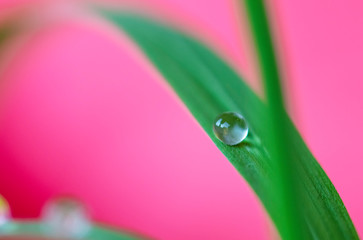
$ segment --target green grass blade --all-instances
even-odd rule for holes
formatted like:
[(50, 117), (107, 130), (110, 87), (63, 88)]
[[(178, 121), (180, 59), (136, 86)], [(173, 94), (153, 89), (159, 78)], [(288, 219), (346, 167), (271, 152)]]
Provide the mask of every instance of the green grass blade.
[(283, 225), (280, 229), (281, 236), (285, 239), (304, 239), (308, 236), (304, 236), (306, 226), (303, 220), (303, 205), (305, 201), (303, 192), (301, 193), (302, 188), (297, 177), (298, 175), (296, 171), (298, 167), (296, 162), (292, 156), (293, 147), (290, 140), (289, 128), (284, 117), (285, 113), (284, 100), (281, 85), (282, 84), (271, 34), (266, 11), (263, 0), (241, 0), (245, 5), (251, 28), (253, 35), (261, 72), (262, 79), (264, 84), (269, 114), (267, 120), (266, 125), (269, 129), (269, 139), (267, 139), (271, 146), (271, 157), (276, 165), (274, 179), (275, 184), (273, 189), (279, 193), (280, 199), (278, 208), (281, 215), (281, 221)]
[[(46, 230), (42, 222), (30, 221), (14, 221), (6, 223), (4, 226), (1, 226), (0, 231), (0, 240), (3, 237), (9, 237), (13, 236), (15, 240), (17, 236), (28, 236), (36, 237), (40, 239), (59, 239), (58, 237), (50, 236)], [(115, 230), (108, 227), (97, 225), (93, 225), (90, 230), (86, 235), (85, 239), (92, 240), (98, 240), (102, 239), (113, 240), (137, 240), (146, 239), (146, 238), (133, 235), (129, 233), (123, 232), (120, 230)]]
[[(273, 178), (275, 169), (275, 165), (270, 157), (271, 149), (269, 142), (270, 133), (265, 124), (269, 116), (269, 109), (261, 100), (241, 79), (227, 64), (202, 44), (188, 36), (154, 21), (135, 15), (103, 9), (98, 12), (117, 26), (121, 28), (137, 43), (151, 61), (159, 70), (216, 145), (224, 154), (238, 171), (247, 181), (256, 193), (274, 222), (281, 234), (286, 226), (279, 210), (280, 200), (279, 192), (271, 191), (274, 186)], [(285, 123), (293, 151), (291, 151), (292, 161), (296, 162), (296, 174), (303, 187), (301, 191), (304, 206), (303, 219), (303, 229), (309, 239), (359, 239), (349, 216), (336, 190), (320, 166), (314, 158), (285, 112), (280, 114)], [(249, 135), (243, 143), (236, 146), (228, 146), (219, 141), (214, 135), (212, 128), (213, 121), (217, 115), (225, 111), (235, 111), (241, 113), (249, 123)]]

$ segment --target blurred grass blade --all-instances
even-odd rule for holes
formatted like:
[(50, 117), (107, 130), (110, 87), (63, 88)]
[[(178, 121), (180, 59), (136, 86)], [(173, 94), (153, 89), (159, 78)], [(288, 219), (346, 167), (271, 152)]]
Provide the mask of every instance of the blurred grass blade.
[(293, 157), (293, 153), (294, 149), (291, 143), (288, 125), (284, 116), (285, 112), (284, 99), (281, 87), (281, 79), (275, 52), (264, 0), (240, 0), (244, 3), (251, 29), (259, 62), (262, 80), (264, 84), (267, 102), (268, 112), (265, 126), (269, 129), (268, 141), (271, 147), (270, 155), (275, 165), (275, 173), (273, 177), (274, 184), (273, 188), (279, 195), (278, 207), (280, 214), (282, 227), (280, 229), (280, 233), (283, 238), (295, 240), (307, 238), (303, 220), (303, 203), (310, 200), (305, 199), (302, 189), (304, 187), (299, 184), (297, 169), (298, 169), (297, 163)]
[[(30, 237), (29, 239), (60, 239), (49, 234), (45, 229), (43, 222), (29, 221), (12, 221), (3, 226), (2, 225), (0, 231), (0, 239), (27, 239)], [(105, 226), (97, 225), (93, 225), (90, 230), (85, 239), (90, 240), (103, 240), (101, 239), (110, 240), (136, 240), (147, 239), (147, 238), (119, 230), (120, 229), (113, 229), (109, 227)]]
[[(151, 61), (163, 75), (213, 141), (229, 160), (241, 175), (246, 179), (258, 196), (278, 228), (279, 232), (283, 234), (284, 222), (279, 213), (280, 200), (279, 191), (275, 191), (273, 180), (275, 165), (270, 157), (271, 147), (268, 142), (270, 134), (265, 125), (269, 112), (268, 108), (261, 100), (241, 79), (238, 75), (217, 56), (202, 44), (188, 36), (161, 24), (137, 15), (112, 10), (96, 9), (100, 14), (125, 31), (140, 47)], [(359, 239), (349, 216), (338, 194), (330, 181), (310, 152), (285, 112), (281, 112), (280, 116), (286, 124), (290, 141), (292, 161), (296, 162), (296, 174), (303, 187), (301, 191), (303, 199), (303, 228), (308, 239)], [(249, 124), (249, 135), (243, 143), (236, 146), (228, 146), (219, 141), (214, 135), (212, 128), (213, 121), (217, 115), (226, 111), (234, 111), (239, 112), (245, 117)]]

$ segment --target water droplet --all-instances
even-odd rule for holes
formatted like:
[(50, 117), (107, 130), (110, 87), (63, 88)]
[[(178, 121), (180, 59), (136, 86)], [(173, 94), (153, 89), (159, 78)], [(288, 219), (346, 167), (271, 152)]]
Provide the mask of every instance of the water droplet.
[(8, 222), (10, 218), (10, 208), (8, 203), (5, 198), (3, 198), (0, 194), (0, 226)]
[(48, 203), (45, 207), (43, 211), (43, 217), (44, 225), (46, 229), (47, 233), (54, 236), (68, 238), (82, 238), (87, 234), (91, 227), (91, 223), (85, 208), (83, 207), (81, 203), (75, 200), (67, 198), (60, 198), (52, 201)]
[(213, 126), (214, 133), (219, 140), (228, 145), (236, 145), (240, 143), (247, 137), (248, 133), (248, 127), (246, 122), (242, 115), (239, 114), (234, 112), (227, 112), (220, 114), (216, 119)]

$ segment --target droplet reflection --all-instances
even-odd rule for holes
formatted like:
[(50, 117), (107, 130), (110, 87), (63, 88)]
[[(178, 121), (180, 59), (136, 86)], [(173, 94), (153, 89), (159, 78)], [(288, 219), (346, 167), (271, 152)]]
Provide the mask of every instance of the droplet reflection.
[(60, 198), (52, 201), (46, 205), (43, 211), (43, 219), (46, 230), (50, 235), (58, 237), (71, 238), (82, 238), (87, 234), (91, 227), (91, 223), (89, 219), (88, 215), (84, 207), (78, 201), (67, 198)]
[(8, 203), (5, 198), (3, 198), (0, 194), (0, 226), (1, 226), (9, 221), (10, 217), (10, 208)]

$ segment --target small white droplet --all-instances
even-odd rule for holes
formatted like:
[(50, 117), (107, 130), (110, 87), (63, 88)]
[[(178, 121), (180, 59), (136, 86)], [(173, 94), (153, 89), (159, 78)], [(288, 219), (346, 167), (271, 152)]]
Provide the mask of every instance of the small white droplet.
[(0, 226), (1, 226), (8, 222), (10, 218), (10, 208), (8, 203), (5, 198), (3, 198), (0, 194)]
[(48, 234), (58, 237), (71, 238), (82, 238), (87, 234), (91, 227), (91, 223), (87, 213), (85, 209), (80, 202), (69, 198), (60, 198), (52, 201), (46, 205), (43, 211), (43, 220), (45, 228)]
[(216, 118), (214, 122), (213, 129), (214, 133), (219, 140), (228, 145), (236, 145), (240, 143), (247, 137), (248, 133), (248, 127), (246, 122), (242, 115), (234, 112), (226, 112), (221, 114)]

